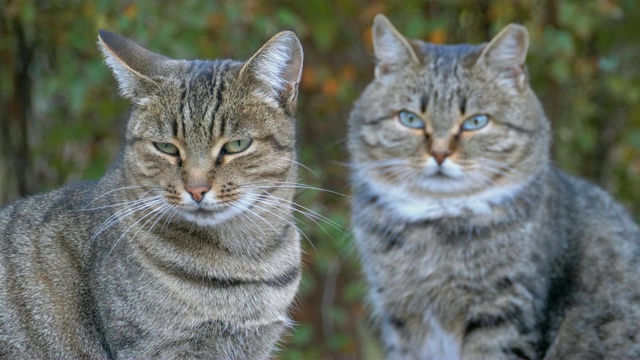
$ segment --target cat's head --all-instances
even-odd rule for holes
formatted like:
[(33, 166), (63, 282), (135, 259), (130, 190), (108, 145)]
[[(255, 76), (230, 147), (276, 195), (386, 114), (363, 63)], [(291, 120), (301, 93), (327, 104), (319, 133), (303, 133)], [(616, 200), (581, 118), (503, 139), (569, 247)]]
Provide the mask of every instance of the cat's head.
[(373, 27), (373, 42), (376, 59), (375, 77), (357, 102), (350, 118), (349, 148), (354, 161), (356, 181), (364, 181), (384, 189), (402, 189), (409, 196), (440, 198), (465, 197), (521, 183), (536, 173), (548, 162), (549, 126), (538, 101), (528, 83), (525, 61), (528, 45), (528, 34), (524, 27), (510, 24), (489, 43), (474, 46), (466, 44), (452, 45), (438, 45), (404, 38), (383, 15), (377, 15)]
[(128, 185), (141, 197), (152, 199), (169, 216), (180, 217), (204, 226), (217, 224), (242, 213), (261, 200), (265, 194), (282, 190), (284, 199), (290, 198), (291, 191), (282, 185), (296, 180), (294, 110), (303, 59), (302, 47), (293, 32), (285, 31), (274, 36), (246, 62), (227, 60), (205, 61), (174, 60), (149, 51), (130, 40), (105, 31), (100, 31), (99, 42), (107, 63), (114, 73), (122, 95), (133, 103), (131, 114), (127, 127), (124, 154), (121, 166)]

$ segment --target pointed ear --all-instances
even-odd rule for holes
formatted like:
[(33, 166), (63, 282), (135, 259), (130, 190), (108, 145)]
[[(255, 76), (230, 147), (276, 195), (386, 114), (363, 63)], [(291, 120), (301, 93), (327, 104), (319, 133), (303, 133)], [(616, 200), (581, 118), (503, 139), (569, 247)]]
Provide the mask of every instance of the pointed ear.
[(254, 54), (243, 66), (239, 75), (241, 79), (249, 79), (257, 84), (259, 94), (269, 100), (278, 102), (280, 106), (295, 108), (295, 101), (302, 71), (303, 57), (303, 51), (300, 42), (294, 33), (290, 31), (284, 31), (275, 35)]
[(158, 84), (152, 78), (162, 75), (169, 68), (172, 61), (164, 56), (151, 52), (132, 41), (119, 35), (102, 30), (99, 30), (99, 45), (107, 64), (112, 70), (117, 81), (118, 81), (121, 94), (126, 98), (136, 101), (140, 101), (148, 95), (148, 88)]
[(523, 89), (527, 81), (525, 63), (529, 42), (528, 32), (524, 26), (511, 24), (506, 27), (498, 34), (484, 48), (475, 65), (485, 66), (487, 70), (493, 73), (498, 79), (516, 86), (519, 90)]
[(398, 31), (383, 14), (376, 15), (372, 29), (373, 47), (377, 62), (375, 73), (377, 79), (387, 74), (412, 62), (419, 63), (420, 61), (416, 53), (407, 40)]

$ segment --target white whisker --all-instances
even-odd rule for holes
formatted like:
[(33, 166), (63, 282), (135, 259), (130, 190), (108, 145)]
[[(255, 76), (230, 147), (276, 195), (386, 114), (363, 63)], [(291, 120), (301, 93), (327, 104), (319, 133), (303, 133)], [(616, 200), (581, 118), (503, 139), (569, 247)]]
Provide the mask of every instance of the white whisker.
[(339, 163), (341, 165), (349, 168), (360, 169), (366, 169), (371, 168), (382, 167), (392, 165), (408, 165), (408, 159), (404, 158), (389, 158), (385, 159), (376, 160), (361, 162)]
[(337, 195), (349, 198), (350, 196), (331, 190), (316, 187), (304, 184), (292, 182), (263, 182), (265, 183), (249, 184), (239, 185), (240, 188), (269, 189), (272, 188), (289, 188), (296, 189), (313, 190), (320, 191)]
[(319, 177), (319, 175), (314, 171), (310, 168), (299, 162), (295, 160), (287, 158), (281, 158), (279, 159), (289, 161), (307, 170), (313, 174), (317, 177)]
[[(254, 211), (249, 208), (250, 205), (253, 205), (249, 202), (243, 204), (244, 206), (244, 210), (247, 211), (255, 216), (264, 222), (272, 228), (276, 234), (279, 234), (279, 232), (274, 226), (261, 216)], [(244, 202), (247, 200), (243, 199), (238, 199), (237, 202), (242, 204), (240, 201)]]
[[(151, 221), (155, 216), (156, 220), (155, 221), (149, 228), (145, 233), (143, 237), (142, 236), (143, 241), (148, 237), (151, 231), (162, 217), (163, 217), (172, 210), (174, 206), (171, 204), (165, 204), (160, 208), (162, 209), (158, 214), (151, 218)], [(132, 240), (136, 237), (137, 233), (140, 229), (136, 232), (132, 238)], [(147, 221), (140, 227), (142, 228), (149, 222)]]
[[(152, 215), (160, 211), (164, 208), (164, 206), (160, 206), (162, 207), (154, 209), (152, 211), (146, 214), (139, 219), (137, 220), (126, 229), (116, 241), (107, 255), (108, 258), (117, 246), (120, 242), (131, 229), (143, 220)], [(138, 229), (139, 232), (146, 222)], [(150, 207), (152, 206), (147, 206)]]
[[(96, 197), (90, 202), (85, 206), (88, 206), (92, 204), (92, 203), (105, 196), (111, 193), (118, 191), (129, 190), (134, 189), (141, 188), (144, 186), (138, 185), (136, 186), (128, 186), (110, 190)], [(161, 188), (153, 188), (144, 193), (147, 193), (154, 189), (157, 190)]]
[(85, 248), (83, 252), (85, 257), (94, 241), (98, 238), (100, 234), (123, 219), (140, 210), (154, 206), (164, 200), (159, 196), (146, 198), (137, 200), (132, 202), (127, 206), (117, 211), (106, 219), (96, 230), (85, 246)]
[[(311, 240), (300, 227), (288, 220), (278, 215), (273, 212), (262, 207), (255, 203), (260, 203), (265, 205), (274, 207), (274, 210), (279, 210), (284, 213), (286, 211), (281, 209), (281, 204), (267, 201), (261, 198), (260, 199), (260, 195), (248, 194), (244, 197), (253, 200), (253, 206), (261, 210), (269, 213), (281, 219), (286, 222), (300, 232), (302, 235), (309, 243), (317, 254), (317, 250)], [(250, 211), (255, 215), (260, 216), (254, 212), (249, 209), (246, 209)], [(290, 209), (291, 211), (296, 210), (294, 209)]]
[(107, 205), (91, 208), (84, 208), (77, 210), (80, 211), (90, 211), (103, 209), (120, 206), (134, 204), (136, 203), (146, 201), (144, 200), (149, 199), (157, 197), (158, 195), (151, 196), (147, 198), (142, 197), (150, 192), (150, 190), (145, 192), (140, 195), (140, 198), (124, 202)]
[[(272, 201), (271, 205), (276, 206), (281, 206), (282, 202), (284, 202), (292, 207), (292, 210), (297, 212), (307, 217), (319, 226), (326, 231), (315, 219), (324, 222), (328, 224), (340, 232), (344, 234), (344, 228), (340, 225), (320, 214), (308, 208), (289, 200), (276, 197), (270, 194), (263, 194), (261, 195), (267, 197)], [(262, 201), (266, 201), (266, 199), (262, 199)]]
[(166, 219), (163, 225), (163, 228), (167, 230), (170, 223), (174, 216), (178, 213), (180, 209), (178, 206), (172, 205), (172, 208), (174, 208), (174, 210), (172, 214)]

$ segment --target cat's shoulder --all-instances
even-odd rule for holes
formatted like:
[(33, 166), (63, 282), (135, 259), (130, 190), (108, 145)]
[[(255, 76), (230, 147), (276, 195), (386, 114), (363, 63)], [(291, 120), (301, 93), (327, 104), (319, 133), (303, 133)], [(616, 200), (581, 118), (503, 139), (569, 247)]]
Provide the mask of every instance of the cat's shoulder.
[(98, 181), (82, 181), (68, 184), (59, 188), (45, 192), (21, 198), (0, 209), (0, 228), (6, 222), (12, 222), (23, 221), (31, 219), (42, 221), (46, 221), (52, 218), (74, 210), (78, 210), (85, 204), (95, 191)]
[(554, 195), (563, 199), (567, 206), (567, 211), (572, 213), (571, 218), (579, 220), (583, 227), (591, 229), (597, 232), (605, 232), (605, 230), (620, 233), (630, 233), (640, 241), (640, 229), (634, 221), (632, 216), (625, 206), (615, 199), (611, 194), (601, 187), (590, 181), (570, 174), (557, 168), (552, 167), (551, 173), (554, 180), (555, 186), (553, 187)]
[(621, 205), (616, 201), (612, 195), (600, 186), (593, 182), (584, 178), (578, 177), (556, 167), (551, 167), (551, 173), (554, 183), (555, 181), (554, 191), (558, 192), (558, 195), (568, 196), (575, 200), (577, 206), (583, 206), (585, 209), (592, 208), (597, 205), (607, 207), (620, 207)]

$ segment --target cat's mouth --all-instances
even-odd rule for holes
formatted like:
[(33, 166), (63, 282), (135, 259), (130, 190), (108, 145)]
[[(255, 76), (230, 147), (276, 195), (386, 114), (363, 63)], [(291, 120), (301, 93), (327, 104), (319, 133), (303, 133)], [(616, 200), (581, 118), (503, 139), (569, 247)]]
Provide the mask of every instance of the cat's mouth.
[(451, 163), (444, 163), (440, 165), (428, 164), (425, 167), (423, 173), (426, 178), (436, 180), (450, 180), (459, 179), (462, 177), (463, 173), (462, 169), (458, 165)]
[(421, 174), (420, 179), (417, 183), (422, 189), (431, 192), (444, 194), (453, 193), (457, 193), (461, 191), (465, 191), (469, 189), (469, 179), (464, 170), (458, 164), (451, 163), (432, 166), (427, 165), (423, 170)]
[(201, 226), (211, 226), (219, 224), (237, 215), (236, 211), (232, 208), (224, 210), (210, 210), (201, 208), (194, 210), (186, 210), (181, 212), (182, 217), (189, 221), (197, 224)]
[(200, 218), (206, 218), (211, 217), (224, 212), (230, 208), (222, 204), (199, 204), (197, 205), (190, 205), (183, 208), (183, 212), (192, 216)]
[(180, 212), (182, 217), (201, 226), (211, 226), (219, 224), (242, 213), (244, 206), (243, 202), (238, 204), (239, 205), (234, 206), (224, 202), (218, 202), (214, 203), (190, 204), (182, 208)]
[(215, 210), (200, 208), (198, 208), (194, 210), (190, 210), (191, 213), (197, 216), (209, 216), (217, 212), (219, 212), (222, 210), (213, 209)]
[(448, 179), (452, 179), (452, 177), (446, 174), (440, 170), (438, 170), (438, 172), (430, 176), (431, 179), (436, 179), (441, 180)]

